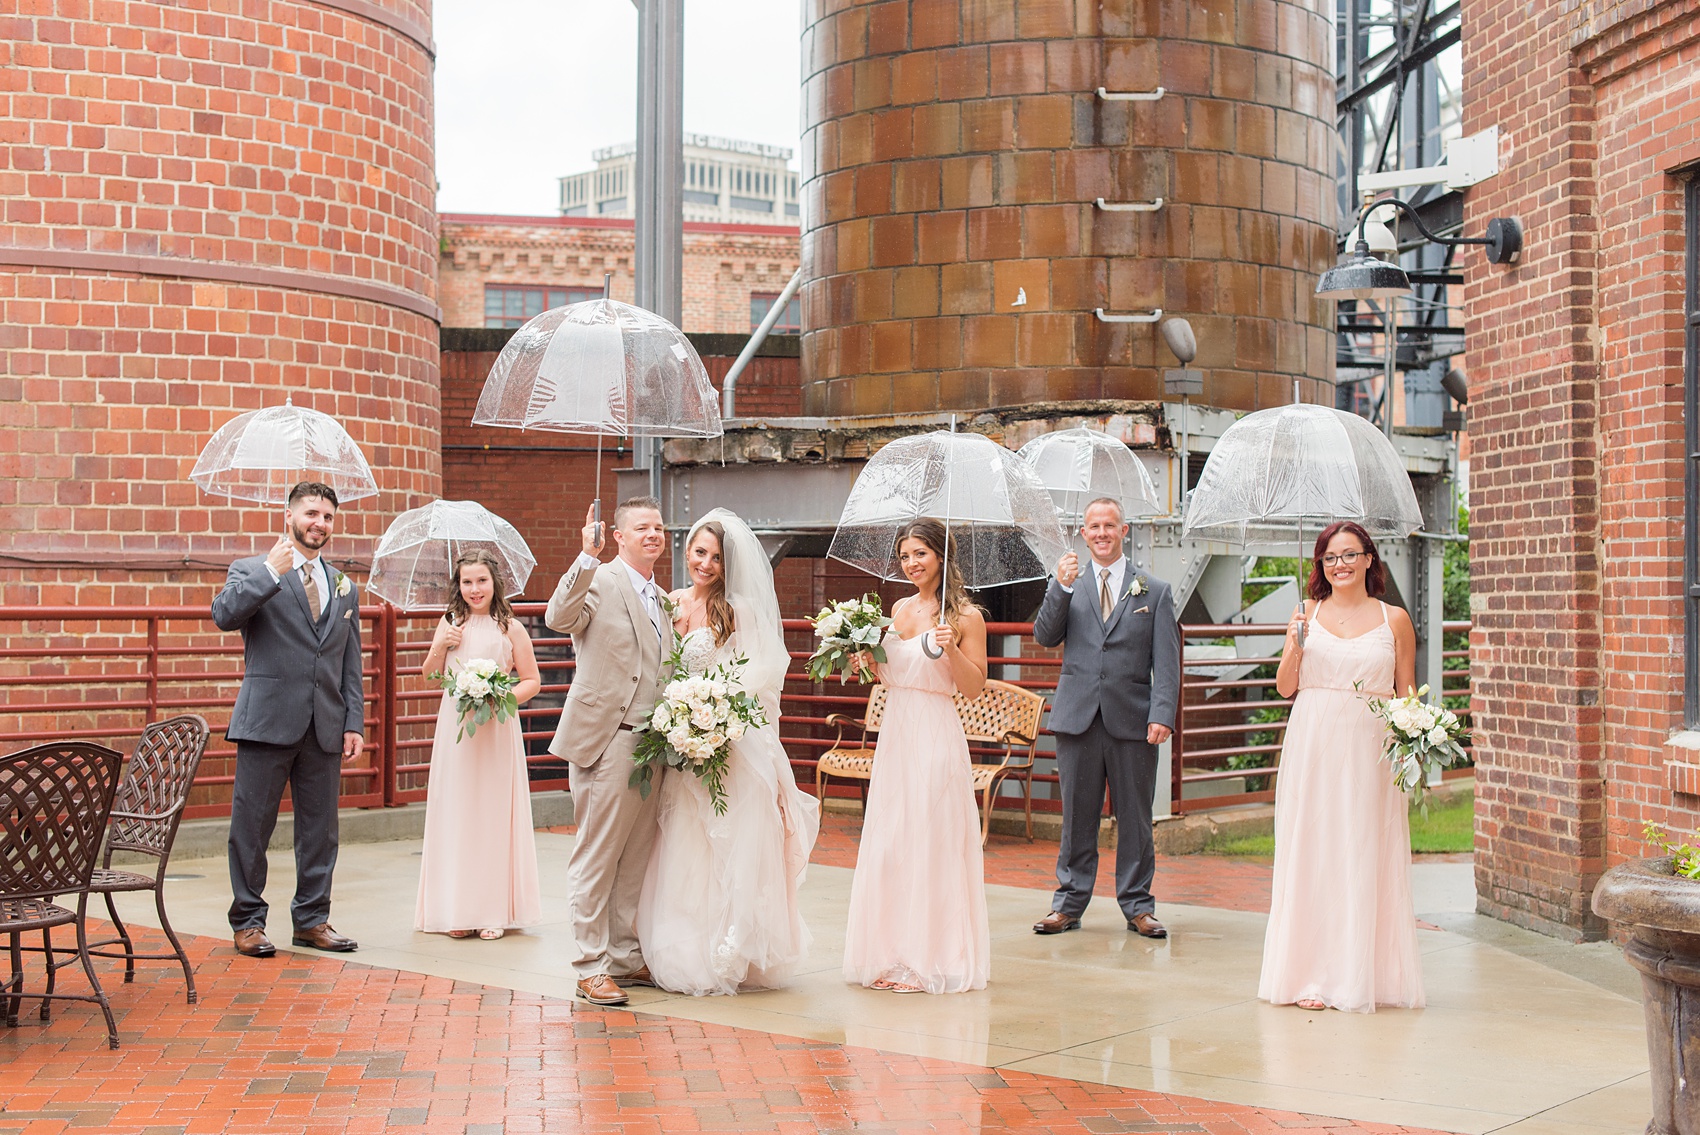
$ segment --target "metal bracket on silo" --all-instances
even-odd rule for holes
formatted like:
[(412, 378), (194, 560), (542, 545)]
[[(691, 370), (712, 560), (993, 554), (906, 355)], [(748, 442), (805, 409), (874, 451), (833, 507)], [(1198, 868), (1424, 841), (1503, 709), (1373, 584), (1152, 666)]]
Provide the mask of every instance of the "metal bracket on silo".
[(1116, 212), (1136, 212), (1143, 213), (1154, 212), (1162, 208), (1164, 204), (1164, 198), (1159, 197), (1147, 202), (1110, 202), (1101, 196), (1095, 199), (1096, 207), (1101, 210)]
[(1157, 323), (1163, 315), (1163, 309), (1159, 308), (1144, 313), (1110, 314), (1100, 307), (1095, 309), (1095, 314), (1098, 320), (1108, 323)]
[(1143, 92), (1111, 92), (1101, 85), (1096, 92), (1099, 98), (1108, 101), (1155, 101), (1163, 97), (1165, 93), (1165, 88), (1160, 86), (1151, 91)]

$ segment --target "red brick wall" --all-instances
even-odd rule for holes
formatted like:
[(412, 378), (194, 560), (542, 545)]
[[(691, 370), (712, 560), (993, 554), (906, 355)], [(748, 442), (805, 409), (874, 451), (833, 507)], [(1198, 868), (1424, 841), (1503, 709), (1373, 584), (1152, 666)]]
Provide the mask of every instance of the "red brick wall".
[[(630, 303), (635, 292), (631, 270), (634, 234), (633, 221), (595, 218), (466, 216), (451, 214), (442, 217), (441, 283), (444, 327), (485, 327), (484, 291), (487, 284), (602, 288), (605, 272), (613, 272), (613, 297)], [(798, 268), (797, 230), (784, 227), (686, 223), (684, 236), (683, 331), (713, 333), (749, 333), (751, 293), (778, 294)]]
[[(1527, 228), (1524, 258), (1509, 269), (1466, 255), (1471, 346), (1472, 673), (1477, 765), (1477, 882), (1481, 910), (1564, 937), (1593, 936), (1603, 929), (1588, 907), (1593, 886), (1610, 861), (1639, 853), (1636, 830), (1644, 817), (1692, 823), (1698, 799), (1672, 797), (1661, 769), (1667, 736), (1680, 725), (1681, 283), (1678, 167), (1700, 158), (1694, 127), (1700, 111), (1693, 0), (1655, 5), (1640, 21), (1664, 25), (1663, 32), (1632, 31), (1616, 11), (1554, 13), (1510, 0), (1471, 0), (1464, 12), (1464, 131), (1500, 128), (1502, 171), (1467, 194), (1467, 230), (1477, 235), (1492, 216), (1517, 215)], [(1517, 66), (1507, 66), (1508, 45), (1517, 45)]]
[(381, 493), (344, 511), (334, 553), (363, 560), (388, 519), (439, 491), (431, 74), (428, 5), (397, 0), (376, 20), (309, 3), (257, 0), (234, 12), (209, 0), (94, 8), (79, 0), (39, 0), (0, 18), (0, 120), (8, 124), (0, 143), (0, 478), (0, 602), (136, 600), (205, 602), (230, 559), (270, 544), (276, 513), (204, 496), (186, 477), (211, 432), (242, 410), (283, 403), (285, 395), (339, 418), (367, 453)]

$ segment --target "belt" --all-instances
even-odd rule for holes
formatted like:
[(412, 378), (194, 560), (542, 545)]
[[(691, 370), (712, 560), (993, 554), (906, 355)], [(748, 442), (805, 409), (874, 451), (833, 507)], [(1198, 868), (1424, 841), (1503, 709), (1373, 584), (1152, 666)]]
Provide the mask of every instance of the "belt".
[(629, 731), (633, 731), (635, 727), (629, 723), (621, 722), (617, 727), (618, 730)]

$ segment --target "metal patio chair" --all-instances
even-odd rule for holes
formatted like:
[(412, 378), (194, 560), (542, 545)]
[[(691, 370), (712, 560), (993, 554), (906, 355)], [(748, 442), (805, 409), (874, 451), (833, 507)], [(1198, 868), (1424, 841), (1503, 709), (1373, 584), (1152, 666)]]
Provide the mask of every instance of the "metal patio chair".
[[(53, 999), (97, 1002), (105, 1018), (110, 1049), (118, 1048), (117, 1026), (89, 956), (86, 928), (87, 890), (120, 780), (123, 756), (114, 750), (89, 742), (71, 741), (45, 744), (0, 758), (0, 933), (10, 938), (11, 976), (0, 990), (0, 1003), (8, 1026), (16, 1028), (23, 999), (41, 999), (40, 1020), (48, 1021)], [(94, 992), (86, 995), (57, 992), (51, 928), (68, 924), (76, 926), (77, 954)], [(40, 930), (45, 958), (45, 991), (36, 994), (23, 990), (22, 934)], [(55, 904), (56, 896), (76, 894), (76, 910)]]
[[(89, 944), (90, 955), (125, 960), (125, 983), (133, 982), (137, 960), (177, 960), (184, 971), (188, 1003), (196, 1003), (197, 997), (191, 964), (168, 918), (162, 894), (169, 858), (192, 784), (208, 742), (209, 726), (199, 715), (187, 714), (146, 725), (130, 760), (124, 780), (119, 787), (107, 829), (104, 857), (91, 875), (88, 891), (102, 895), (117, 936)], [(172, 953), (137, 954), (130, 934), (115, 908), (114, 893), (152, 891), (161, 927), (172, 947)], [(150, 875), (111, 866), (114, 852), (134, 853), (154, 857), (158, 864)]]

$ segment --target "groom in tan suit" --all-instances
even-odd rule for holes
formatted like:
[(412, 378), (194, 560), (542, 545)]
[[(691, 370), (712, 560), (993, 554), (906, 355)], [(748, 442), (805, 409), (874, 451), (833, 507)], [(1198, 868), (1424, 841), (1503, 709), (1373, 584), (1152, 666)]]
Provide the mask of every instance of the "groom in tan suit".
[[(650, 496), (624, 500), (614, 512), (615, 560), (601, 564), (601, 525), (589, 517), (582, 533), (582, 552), (551, 596), (544, 619), (549, 628), (573, 636), (576, 670), (550, 752), (567, 761), (577, 835), (568, 863), (578, 996), (596, 1005), (619, 1005), (628, 1000), (620, 985), (654, 985), (635, 936), (634, 921), (641, 885), (657, 829), (657, 791), (644, 798), (628, 785), (636, 739), (633, 729), (646, 723), (656, 700), (664, 643), (671, 641), (671, 629), (653, 568), (667, 544), (659, 502)], [(664, 770), (657, 766), (655, 788)]]

